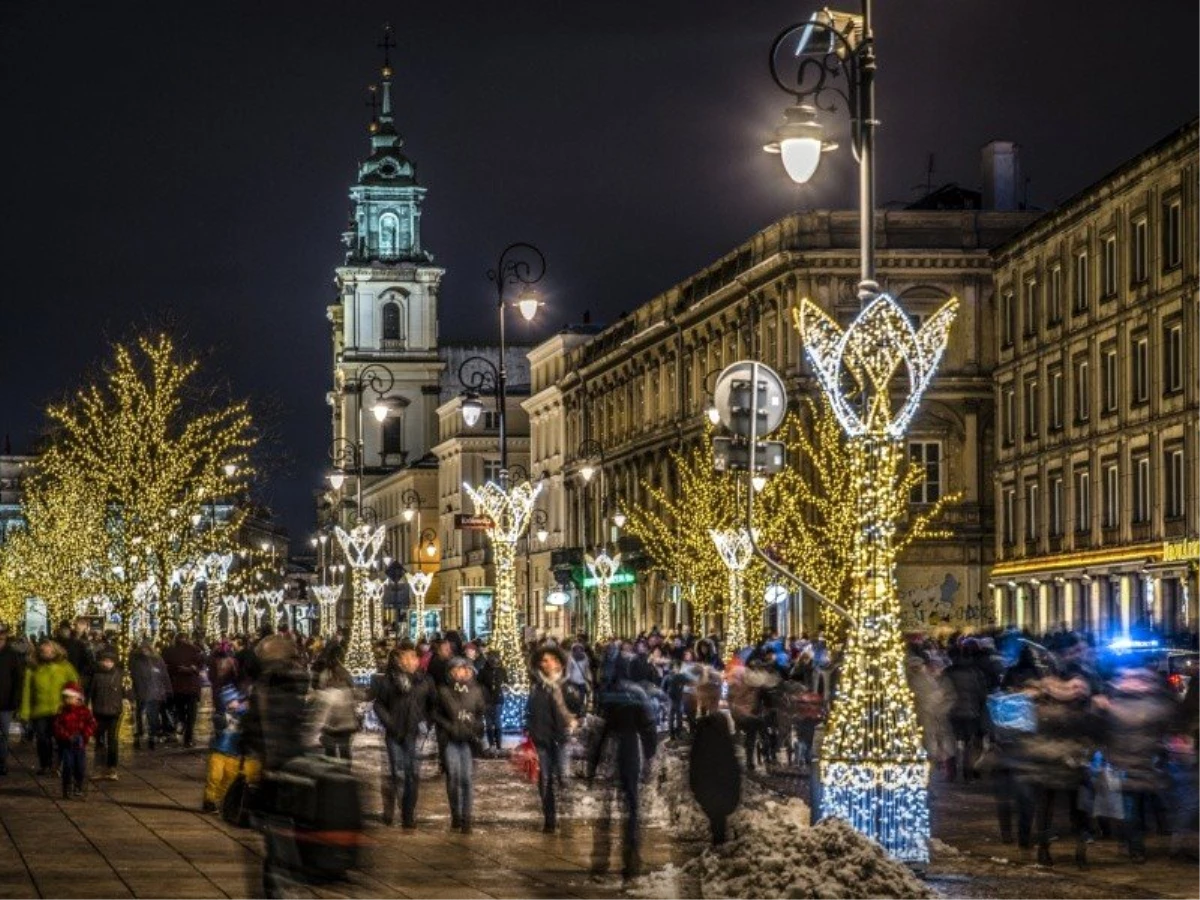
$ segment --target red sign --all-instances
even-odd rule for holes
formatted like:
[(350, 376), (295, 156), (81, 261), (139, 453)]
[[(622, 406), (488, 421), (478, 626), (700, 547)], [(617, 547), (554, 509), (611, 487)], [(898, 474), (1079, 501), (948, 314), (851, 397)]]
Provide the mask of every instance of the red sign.
[(493, 527), (493, 522), (489, 516), (483, 515), (460, 514), (455, 514), (455, 527), (457, 530), (480, 531), (485, 531)]

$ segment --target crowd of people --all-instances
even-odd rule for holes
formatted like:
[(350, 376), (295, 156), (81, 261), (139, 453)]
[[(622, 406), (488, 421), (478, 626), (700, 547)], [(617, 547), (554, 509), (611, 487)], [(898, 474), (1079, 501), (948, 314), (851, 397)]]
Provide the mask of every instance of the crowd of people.
[[(514, 680), (495, 649), (450, 632), (417, 642), (387, 640), (376, 643), (376, 673), (358, 683), (344, 667), (342, 642), (267, 630), (255, 636), (221, 636), (210, 641), (180, 633), (143, 640), (122, 660), (112, 640), (81, 621), (62, 623), (55, 636), (35, 642), (0, 630), (0, 774), (5, 773), (13, 717), (35, 747), (39, 775), (60, 774), (64, 799), (83, 795), (89, 745), (94, 745), (92, 778), (117, 779), (122, 718), (128, 702), (135, 750), (194, 746), (203, 690), (212, 692), (203, 811), (269, 823), (272, 809), (288, 801), (272, 787), (279, 772), (297, 773), (297, 761), (315, 757), (350, 764), (355, 735), (366, 726), (382, 734), (381, 816), (384, 824), (416, 829), (421, 759), (433, 755), (445, 782), (451, 827), (470, 835), (475, 817), (475, 759), (511, 754), (538, 789), (545, 832), (559, 829), (563, 783), (573, 754), (590, 785), (601, 769), (624, 807), (623, 870), (632, 875), (640, 864), (639, 792), (650, 762), (664, 741), (691, 746), (691, 785), (719, 843), (738, 801), (741, 772), (787, 765), (803, 778), (819, 756), (822, 726), (836, 692), (840, 661), (823, 636), (786, 638), (771, 633), (749, 648), (726, 648), (719, 636), (651, 630), (631, 639), (590, 642), (584, 634), (564, 643), (545, 637), (526, 646), (528, 693), (518, 700), (506, 689)], [(1197, 678), (1182, 698), (1146, 660), (1135, 655), (1101, 664), (1092, 645), (1079, 635), (1057, 634), (1048, 649), (1014, 633), (915, 639), (909, 644), (908, 676), (935, 779), (990, 779), (996, 791), (1000, 837), (1036, 852), (1039, 863), (1052, 864), (1051, 842), (1065, 833), (1074, 839), (1076, 861), (1086, 865), (1087, 843), (1107, 833), (1123, 841), (1132, 861), (1144, 861), (1147, 826), (1170, 831), (1177, 851), (1194, 845), (1197, 809)], [(285, 869), (289, 853), (267, 827), (268, 863)], [(505, 730), (525, 735), (515, 751), (502, 745)]]

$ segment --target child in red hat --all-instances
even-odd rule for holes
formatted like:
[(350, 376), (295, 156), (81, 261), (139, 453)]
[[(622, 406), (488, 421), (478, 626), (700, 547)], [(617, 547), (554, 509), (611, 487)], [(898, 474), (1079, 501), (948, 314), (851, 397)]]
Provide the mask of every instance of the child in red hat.
[(82, 797), (86, 766), (86, 752), (87, 742), (96, 732), (97, 722), (91, 711), (84, 703), (84, 693), (76, 682), (70, 682), (62, 690), (63, 703), (54, 721), (54, 734), (60, 745), (61, 757), (63, 798)]

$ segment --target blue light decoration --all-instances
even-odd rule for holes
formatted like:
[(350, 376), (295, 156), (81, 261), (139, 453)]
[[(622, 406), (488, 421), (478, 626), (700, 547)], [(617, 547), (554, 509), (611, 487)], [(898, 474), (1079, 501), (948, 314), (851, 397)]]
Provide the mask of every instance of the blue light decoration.
[(521, 734), (525, 728), (525, 717), (528, 698), (528, 691), (513, 691), (506, 684), (503, 688), (503, 700), (501, 710), (501, 731), (506, 734)]

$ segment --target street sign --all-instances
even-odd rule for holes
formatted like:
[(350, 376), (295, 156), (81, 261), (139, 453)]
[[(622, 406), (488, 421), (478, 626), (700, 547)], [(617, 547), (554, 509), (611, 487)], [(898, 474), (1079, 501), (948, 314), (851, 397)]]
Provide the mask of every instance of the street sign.
[(494, 526), (492, 520), (489, 516), (483, 515), (463, 514), (455, 514), (454, 520), (455, 522), (455, 529), (467, 531), (485, 531), (490, 529)]

